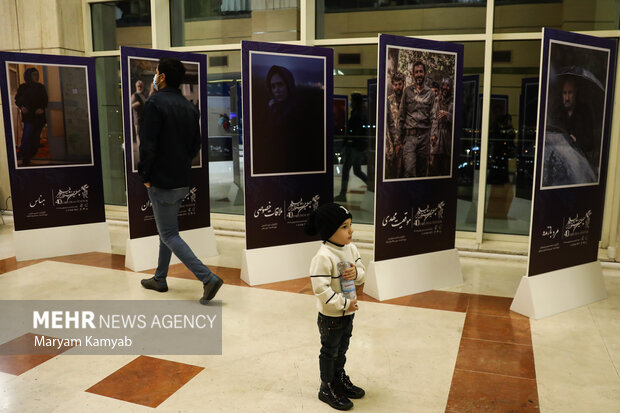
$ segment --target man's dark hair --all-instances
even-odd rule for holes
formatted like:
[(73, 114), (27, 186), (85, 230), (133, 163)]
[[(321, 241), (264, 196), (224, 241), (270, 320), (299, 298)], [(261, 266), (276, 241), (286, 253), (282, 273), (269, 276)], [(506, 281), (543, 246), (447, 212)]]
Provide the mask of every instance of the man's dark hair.
[(158, 66), (159, 74), (164, 73), (166, 85), (177, 89), (182, 82), (184, 78), (186, 70), (184, 65), (178, 59), (167, 57), (160, 59)]
[(426, 66), (421, 60), (417, 60), (419, 61), (414, 62), (412, 66), (412, 67), (414, 70), (416, 66), (422, 66), (424, 69), (425, 75), (427, 72)]
[(402, 73), (397, 71), (398, 72), (394, 72), (391, 77), (391, 82), (394, 83), (399, 81), (404, 82), (405, 79), (403, 74)]

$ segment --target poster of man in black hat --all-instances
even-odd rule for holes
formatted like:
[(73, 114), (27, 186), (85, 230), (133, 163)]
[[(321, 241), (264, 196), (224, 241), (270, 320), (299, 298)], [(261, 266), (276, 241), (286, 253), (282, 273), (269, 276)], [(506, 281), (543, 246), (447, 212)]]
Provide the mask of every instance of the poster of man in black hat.
[(535, 276), (596, 261), (602, 227), (609, 148), (614, 76), (617, 44), (615, 39), (603, 38), (545, 28), (543, 32), (540, 83), (539, 116), (537, 129), (535, 173), (531, 222), (528, 276)]
[(609, 51), (583, 45), (565, 43), (552, 40), (550, 44), (548, 96), (544, 135), (542, 188), (561, 187), (597, 184), (599, 180), (604, 115), (606, 110), (605, 99), (608, 91), (606, 81), (609, 62)]

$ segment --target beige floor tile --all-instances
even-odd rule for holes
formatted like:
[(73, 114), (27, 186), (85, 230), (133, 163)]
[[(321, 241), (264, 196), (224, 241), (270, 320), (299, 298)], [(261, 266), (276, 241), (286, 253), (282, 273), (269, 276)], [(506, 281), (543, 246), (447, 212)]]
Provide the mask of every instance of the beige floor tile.
[[(218, 412), (323, 412), (330, 409), (317, 399), (319, 381), (318, 354), (320, 345), (316, 323), (315, 300), (313, 296), (254, 288), (224, 285), (216, 297), (223, 302), (223, 354), (219, 356), (158, 356), (165, 359), (205, 367), (202, 371), (154, 411), (173, 412), (213, 411)], [(446, 406), (465, 317), (463, 313), (363, 302), (357, 315), (346, 368), (353, 380), (367, 390), (367, 397), (355, 402), (355, 412), (443, 412)], [(620, 271), (604, 269), (608, 299), (541, 320), (530, 320), (541, 412), (616, 412), (620, 402)], [(100, 411), (145, 412), (153, 409), (83, 392), (136, 356), (78, 356), (60, 355), (17, 377), (0, 373), (0, 411), (14, 412), (33, 411), (68, 412)], [(3, 299), (122, 299), (153, 300), (170, 299), (197, 300), (203, 292), (199, 281), (174, 278), (169, 279), (170, 292), (163, 294), (144, 290), (138, 281), (148, 275), (79, 265), (47, 261), (0, 275), (0, 289)], [(512, 297), (525, 271), (525, 263), (461, 258), (464, 284), (446, 290), (465, 293)], [(239, 266), (244, 240), (228, 238), (218, 243), (219, 257), (204, 259), (208, 265)], [(12, 253), (12, 227), (0, 226), (0, 256)], [(120, 231), (116, 244), (125, 239)]]
[(534, 350), (540, 407), (542, 412), (548, 413), (585, 412), (617, 412), (620, 405), (620, 377), (608, 357), (607, 360), (586, 353), (569, 352), (555, 348), (534, 346)]
[(463, 280), (463, 284), (442, 290), (456, 292), (507, 297), (513, 297), (518, 287), (520, 280), (526, 273), (526, 263), (519, 261), (503, 261), (484, 259), (465, 257), (460, 258)]
[(532, 336), (532, 340), (534, 348), (545, 348), (578, 355), (586, 354), (591, 358), (602, 360), (609, 360), (604, 341), (588, 307), (585, 306), (539, 320), (530, 320)]
[(16, 256), (15, 253), (13, 241), (13, 225), (2, 225), (0, 220), (0, 259), (3, 259)]

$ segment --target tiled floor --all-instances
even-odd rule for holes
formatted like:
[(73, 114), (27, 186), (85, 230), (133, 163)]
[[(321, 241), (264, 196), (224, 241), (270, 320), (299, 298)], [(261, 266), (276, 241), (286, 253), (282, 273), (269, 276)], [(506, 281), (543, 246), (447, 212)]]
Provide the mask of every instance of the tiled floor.
[[(431, 291), (379, 303), (360, 292), (361, 299), (346, 367), (353, 380), (367, 390), (367, 396), (355, 402), (355, 411), (384, 412), (620, 412), (620, 271), (605, 270), (609, 299), (535, 322), (509, 310), (512, 296), (524, 271), (524, 263), (462, 258), (464, 284), (445, 291)], [(317, 399), (319, 343), (315, 308), (308, 278), (250, 288), (240, 279), (234, 256), (239, 250), (236, 240), (217, 240), (223, 255), (205, 260), (226, 281), (217, 298), (223, 302), (223, 355), (211, 356), (74, 356), (61, 353), (51, 356), (0, 356), (0, 411), (15, 412), (137, 412), (146, 411), (181, 412), (323, 412), (332, 410)], [(140, 288), (139, 279), (148, 276), (124, 269), (124, 255), (96, 253), (17, 263), (7, 250), (9, 233), (0, 230), (0, 286), (1, 299), (113, 299), (152, 300), (165, 298), (197, 301), (201, 294), (200, 284), (182, 264), (171, 267), (168, 293), (162, 294)], [(27, 339), (15, 336), (16, 342), (1, 345), (17, 345)]]

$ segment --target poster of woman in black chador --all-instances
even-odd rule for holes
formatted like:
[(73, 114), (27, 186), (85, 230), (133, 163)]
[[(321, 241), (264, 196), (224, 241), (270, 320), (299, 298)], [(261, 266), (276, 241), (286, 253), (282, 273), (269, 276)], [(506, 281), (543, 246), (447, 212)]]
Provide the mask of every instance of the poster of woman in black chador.
[(333, 200), (332, 138), (333, 132), (333, 50), (325, 48), (260, 42), (242, 41), (243, 122), (245, 186), (246, 247), (251, 249), (310, 242), (302, 229), (309, 214), (321, 204)]
[(253, 52), (250, 57), (251, 99), (251, 149), (252, 175), (272, 175), (325, 172), (325, 149), (325, 72), (325, 59), (308, 56)]

